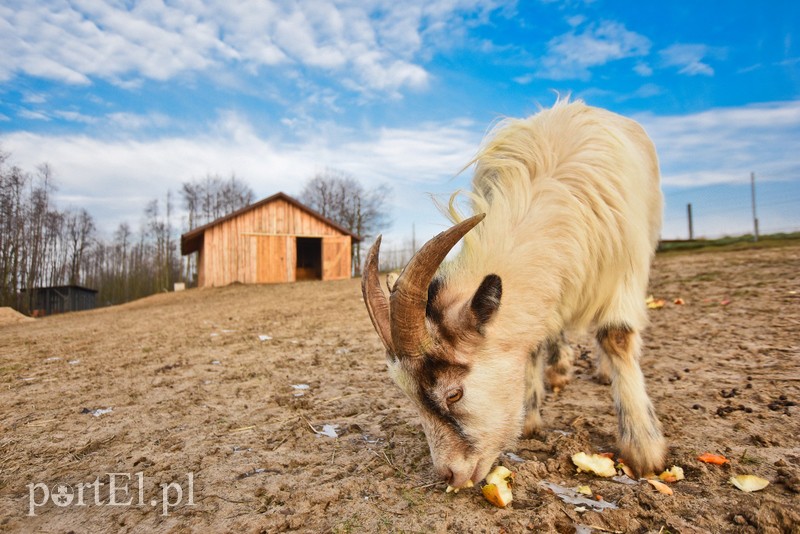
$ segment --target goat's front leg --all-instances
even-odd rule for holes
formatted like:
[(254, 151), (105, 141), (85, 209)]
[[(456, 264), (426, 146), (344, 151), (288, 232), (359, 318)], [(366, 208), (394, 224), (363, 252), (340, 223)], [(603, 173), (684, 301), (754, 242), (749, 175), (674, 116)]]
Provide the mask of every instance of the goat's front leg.
[(535, 350), (531, 354), (526, 366), (526, 411), (525, 420), (522, 437), (527, 438), (532, 437), (542, 429), (541, 406), (545, 394), (544, 383), (544, 366), (548, 351), (549, 342), (545, 341)]
[(619, 424), (619, 443), (620, 453), (625, 462), (640, 475), (656, 473), (663, 469), (666, 446), (655, 411), (645, 389), (644, 380), (639, 364), (641, 341), (639, 333), (628, 327), (617, 325), (599, 329), (597, 339), (608, 361), (611, 373), (611, 388)]

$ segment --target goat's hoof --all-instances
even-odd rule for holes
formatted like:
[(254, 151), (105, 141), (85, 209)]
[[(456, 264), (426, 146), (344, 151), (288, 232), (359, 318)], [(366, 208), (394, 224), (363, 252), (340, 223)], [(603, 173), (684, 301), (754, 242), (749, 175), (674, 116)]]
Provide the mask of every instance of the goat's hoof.
[(570, 382), (571, 378), (568, 373), (561, 373), (555, 370), (551, 369), (546, 369), (546, 376), (547, 380), (550, 385), (552, 390), (555, 392), (564, 388)]
[(529, 415), (526, 420), (522, 433), (522, 439), (531, 439), (540, 436), (542, 432), (543, 427), (541, 418), (538, 414), (534, 417)]
[(611, 378), (608, 374), (599, 372), (597, 372), (594, 376), (595, 380), (600, 384), (603, 385), (610, 386), (612, 382)]
[(541, 437), (542, 437), (543, 432), (539, 429), (540, 430), (523, 430), (523, 434), (519, 437), (522, 439), (537, 439)]
[(634, 471), (637, 476), (647, 476), (653, 474), (658, 474), (662, 472), (665, 466), (666, 444), (663, 440), (656, 440), (647, 447), (641, 447), (637, 448), (620, 446), (620, 454), (625, 464), (629, 466)]

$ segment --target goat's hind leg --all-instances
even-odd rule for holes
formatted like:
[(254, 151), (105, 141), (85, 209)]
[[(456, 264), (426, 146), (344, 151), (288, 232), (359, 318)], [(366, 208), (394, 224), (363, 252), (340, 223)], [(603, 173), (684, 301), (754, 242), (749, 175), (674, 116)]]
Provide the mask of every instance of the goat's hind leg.
[(597, 343), (595, 363), (596, 367), (594, 377), (597, 382), (604, 385), (611, 385), (611, 362), (609, 361), (609, 357), (603, 349), (598, 340)]
[(598, 343), (609, 363), (611, 374), (611, 388), (619, 424), (619, 446), (621, 455), (625, 462), (641, 476), (662, 471), (666, 447), (655, 411), (645, 389), (644, 379), (639, 364), (641, 341), (640, 334), (627, 326), (613, 325), (599, 329), (597, 333)]
[(548, 342), (543, 342), (538, 348), (531, 353), (526, 368), (526, 406), (525, 420), (522, 435), (525, 439), (532, 437), (542, 429), (541, 405), (545, 395), (544, 380), (544, 366), (547, 353)]
[(547, 380), (554, 392), (557, 392), (570, 382), (574, 357), (574, 350), (569, 344), (563, 332), (554, 340), (550, 341), (547, 345), (548, 357), (546, 375)]

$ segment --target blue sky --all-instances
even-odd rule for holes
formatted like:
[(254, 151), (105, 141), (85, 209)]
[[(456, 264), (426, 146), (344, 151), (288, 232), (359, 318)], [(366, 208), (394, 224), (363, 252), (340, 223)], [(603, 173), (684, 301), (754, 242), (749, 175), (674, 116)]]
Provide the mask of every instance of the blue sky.
[[(696, 235), (714, 236), (751, 230), (750, 172), (756, 172), (759, 217), (762, 231), (800, 230), (800, 3), (795, 1), (672, 2), (432, 0), (268, 1), (45, 1), (5, 0), (0, 7), (0, 146), (12, 155), (12, 163), (30, 171), (48, 162), (56, 175), (59, 207), (85, 207), (96, 219), (101, 235), (110, 236), (121, 221), (138, 226), (147, 201), (178, 192), (181, 183), (208, 174), (235, 175), (250, 185), (260, 199), (281, 190), (295, 196), (308, 178), (328, 167), (348, 172), (368, 186), (385, 182), (394, 188), (389, 207), (394, 224), (385, 231), (385, 247), (403, 247), (414, 225), (418, 240), (430, 237), (447, 224), (429, 197), (469, 187), (470, 173), (458, 174), (493, 124), (504, 117), (523, 117), (567, 94), (640, 120), (655, 141), (660, 155), (666, 204), (663, 238), (686, 237), (686, 203), (693, 203)], [(183, 225), (179, 212), (173, 224)]]

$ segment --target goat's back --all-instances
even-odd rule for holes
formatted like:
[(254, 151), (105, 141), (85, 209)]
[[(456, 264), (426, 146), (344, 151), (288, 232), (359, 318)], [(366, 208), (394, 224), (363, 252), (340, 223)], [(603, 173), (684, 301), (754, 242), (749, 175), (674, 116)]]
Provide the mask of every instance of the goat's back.
[[(580, 327), (592, 323), (624, 320), (637, 328), (644, 325), (646, 314), (643, 304), (637, 300), (646, 291), (650, 262), (660, 234), (662, 207), (658, 162), (654, 146), (642, 127), (631, 119), (577, 101), (560, 103), (527, 119), (506, 121), (500, 124), (478, 154), (472, 197), (474, 211), (487, 213), (486, 220), (467, 239), (462, 260), (473, 271), (505, 272), (504, 283), (511, 289), (518, 288), (523, 294), (537, 284), (537, 294), (548, 296), (559, 309), (560, 322)], [(544, 271), (550, 274), (533, 281), (526, 278)]]

